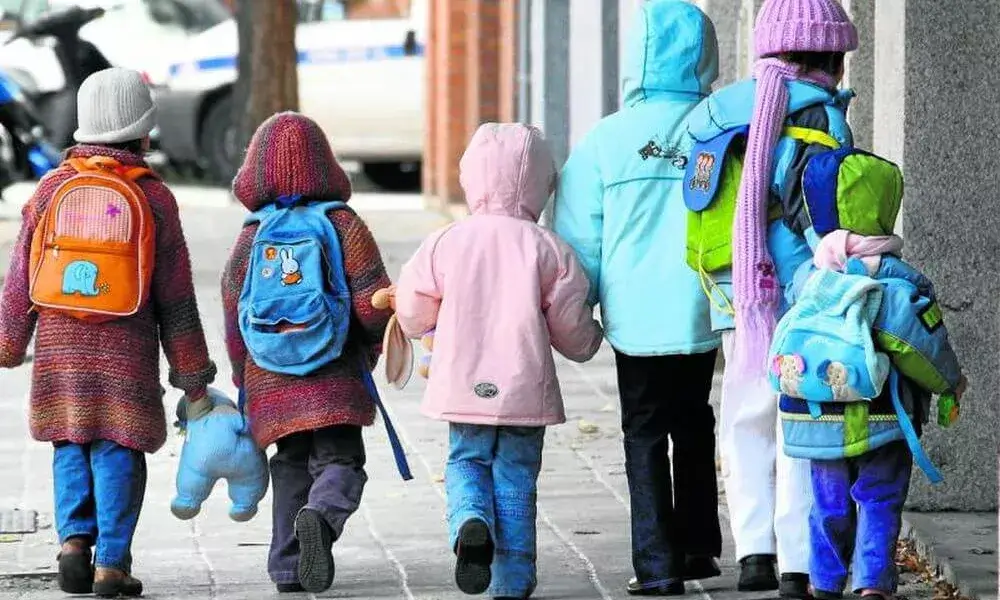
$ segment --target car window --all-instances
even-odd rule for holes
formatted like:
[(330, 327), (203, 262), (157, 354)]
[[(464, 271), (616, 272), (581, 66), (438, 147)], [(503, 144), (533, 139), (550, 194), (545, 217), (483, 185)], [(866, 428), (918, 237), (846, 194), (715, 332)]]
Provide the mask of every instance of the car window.
[(396, 19), (409, 17), (411, 0), (297, 0), (299, 23), (326, 22), (330, 21), (351, 20)]
[(215, 26), (231, 17), (231, 13), (221, 0), (142, 0), (143, 6), (150, 18), (159, 24), (170, 27), (177, 27), (190, 34), (196, 34)]
[(35, 20), (43, 14), (50, 8), (48, 0), (0, 0), (0, 6), (7, 14), (17, 14), (23, 22), (30, 22)]

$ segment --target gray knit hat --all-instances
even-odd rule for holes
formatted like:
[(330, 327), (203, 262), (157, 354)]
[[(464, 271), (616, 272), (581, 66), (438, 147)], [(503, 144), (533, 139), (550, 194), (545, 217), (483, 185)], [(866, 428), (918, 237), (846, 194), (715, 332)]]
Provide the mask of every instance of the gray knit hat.
[(83, 82), (78, 93), (78, 127), (73, 137), (78, 143), (109, 144), (121, 143), (145, 138), (155, 126), (156, 110), (149, 89), (139, 73), (133, 70), (121, 68), (109, 68), (93, 74)]

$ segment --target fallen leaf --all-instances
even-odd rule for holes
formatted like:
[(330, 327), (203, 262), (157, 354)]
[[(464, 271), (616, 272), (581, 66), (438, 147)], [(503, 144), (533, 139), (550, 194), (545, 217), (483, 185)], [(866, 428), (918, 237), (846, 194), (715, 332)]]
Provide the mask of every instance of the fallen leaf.
[(444, 475), (440, 474), (437, 474), (432, 477), (432, 481), (436, 483), (442, 483), (446, 480), (445, 479)]
[(586, 421), (582, 419), (578, 421), (578, 429), (581, 433), (588, 434), (593, 434), (599, 432), (599, 427), (595, 424)]

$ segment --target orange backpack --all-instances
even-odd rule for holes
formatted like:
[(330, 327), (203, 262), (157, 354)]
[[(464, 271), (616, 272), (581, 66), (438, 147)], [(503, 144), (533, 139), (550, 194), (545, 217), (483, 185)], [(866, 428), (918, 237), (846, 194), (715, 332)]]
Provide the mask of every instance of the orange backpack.
[(65, 162), (77, 172), (57, 188), (33, 235), (30, 259), (30, 299), (39, 310), (57, 310), (79, 319), (92, 322), (104, 322), (136, 314), (148, 299), (155, 259), (155, 228), (151, 210), (143, 192), (135, 182), (142, 176), (154, 175), (148, 168), (123, 166), (112, 158), (94, 156), (88, 159), (70, 159)]

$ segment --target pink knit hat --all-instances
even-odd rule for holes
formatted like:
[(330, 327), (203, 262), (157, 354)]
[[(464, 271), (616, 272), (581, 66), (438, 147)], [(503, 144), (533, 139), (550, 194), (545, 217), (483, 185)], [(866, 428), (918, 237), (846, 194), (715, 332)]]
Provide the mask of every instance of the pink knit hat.
[(757, 58), (785, 52), (848, 52), (858, 49), (858, 35), (855, 27), (844, 9), (837, 0), (766, 0), (760, 10), (756, 21), (754, 35), (755, 50)]

